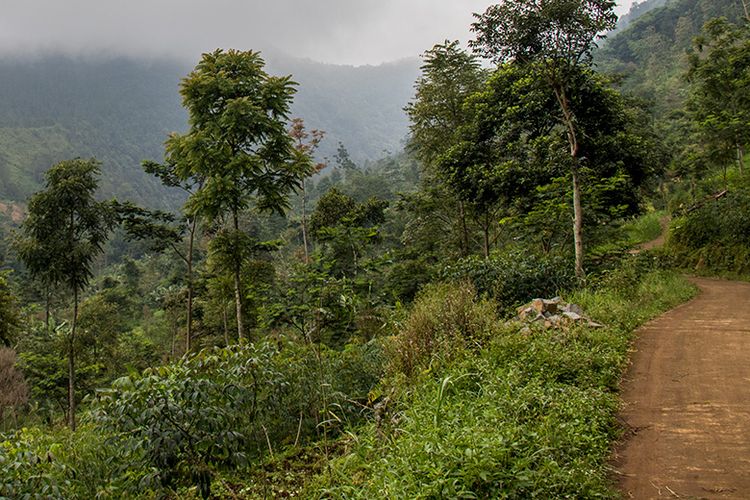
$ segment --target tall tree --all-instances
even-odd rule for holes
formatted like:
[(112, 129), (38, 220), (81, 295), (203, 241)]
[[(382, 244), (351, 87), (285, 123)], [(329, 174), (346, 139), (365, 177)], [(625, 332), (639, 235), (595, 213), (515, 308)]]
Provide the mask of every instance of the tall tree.
[(238, 216), (256, 197), (258, 209), (282, 212), (286, 208), (288, 191), (299, 188), (302, 176), (307, 172), (310, 164), (297, 162), (293, 142), (286, 130), (289, 108), (295, 89), (290, 77), (269, 76), (264, 70), (264, 62), (259, 53), (233, 50), (217, 50), (204, 55), (194, 70), (182, 81), (180, 91), (189, 114), (190, 130), (184, 134), (173, 134), (166, 142), (166, 161), (176, 167), (176, 173), (183, 179), (198, 177), (204, 180), (203, 188), (191, 195), (187, 205), (188, 214), (202, 216), (215, 221), (229, 219), (228, 231), (232, 237), (224, 240), (232, 245), (235, 305), (239, 341), (245, 340), (243, 321), (243, 291), (241, 283), (242, 253), (242, 237)]
[[(295, 152), (301, 165), (305, 162), (311, 162), (309, 171), (311, 175), (319, 172), (325, 168), (325, 163), (318, 163), (312, 166), (312, 155), (317, 149), (324, 137), (325, 132), (317, 129), (314, 129), (309, 132), (305, 129), (304, 121), (300, 118), (294, 118), (292, 122), (289, 133), (292, 138), (295, 142)], [(302, 214), (301, 228), (303, 241), (304, 260), (306, 264), (310, 261), (309, 252), (310, 254), (307, 213), (307, 193), (306, 184), (307, 176), (304, 176), (301, 180)]]
[(750, 23), (743, 26), (734, 25), (722, 18), (709, 21), (704, 27), (702, 35), (694, 39), (694, 49), (690, 56), (690, 65), (687, 77), (691, 85), (691, 94), (688, 103), (688, 109), (703, 142), (709, 149), (711, 157), (724, 166), (730, 161), (731, 157), (735, 155), (741, 174), (744, 169), (745, 148), (750, 141)]
[(475, 14), (477, 20), (471, 27), (478, 37), (471, 43), (476, 52), (499, 63), (512, 61), (521, 64), (538, 66), (545, 82), (554, 93), (560, 111), (559, 122), (565, 128), (569, 151), (570, 165), (573, 187), (575, 262), (576, 273), (580, 280), (585, 278), (584, 266), (583, 219), (580, 174), (581, 170), (580, 139), (575, 108), (573, 104), (576, 85), (582, 70), (592, 65), (592, 51), (601, 33), (615, 28), (617, 19), (613, 9), (617, 3), (613, 0), (507, 0), (502, 3), (489, 7), (483, 15)]
[(53, 286), (64, 286), (73, 294), (73, 309), (70, 332), (68, 338), (68, 422), (71, 429), (76, 430), (76, 417), (75, 384), (76, 380), (75, 357), (76, 333), (80, 295), (93, 275), (92, 266), (94, 259), (102, 250), (111, 226), (111, 210), (108, 203), (97, 201), (94, 196), (100, 171), (97, 160), (76, 159), (61, 162), (51, 168), (46, 174), (45, 188), (31, 197), (28, 207), (28, 216), (22, 226), (22, 232), (17, 242), (20, 258), (33, 276)]
[[(476, 57), (460, 48), (459, 41), (447, 41), (436, 45), (423, 55), (422, 73), (415, 85), (415, 97), (405, 108), (411, 122), (410, 129), (411, 135), (409, 144), (425, 167), (427, 177), (431, 179), (442, 178), (435, 172), (437, 159), (457, 143), (459, 130), (466, 125), (470, 117), (464, 105), (467, 98), (481, 88), (484, 78), (484, 74)], [(456, 202), (459, 219), (461, 250), (464, 255), (468, 254), (470, 245), (466, 217), (465, 202), (459, 198)]]

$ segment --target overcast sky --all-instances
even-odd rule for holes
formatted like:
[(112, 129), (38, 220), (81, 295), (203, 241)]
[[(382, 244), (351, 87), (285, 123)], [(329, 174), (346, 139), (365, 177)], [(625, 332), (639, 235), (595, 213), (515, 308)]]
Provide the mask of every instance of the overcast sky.
[[(418, 55), (435, 44), (446, 39), (468, 40), (471, 36), (468, 29), (474, 12), (482, 12), (495, 1), (481, 0), (10, 0), (4, 2), (0, 16), (0, 54), (24, 56), (48, 52), (93, 55), (176, 56), (189, 62), (196, 61), (201, 53), (220, 47), (282, 52), (319, 61), (340, 64), (376, 64)], [(633, 0), (621, 0), (618, 13), (626, 12)]]

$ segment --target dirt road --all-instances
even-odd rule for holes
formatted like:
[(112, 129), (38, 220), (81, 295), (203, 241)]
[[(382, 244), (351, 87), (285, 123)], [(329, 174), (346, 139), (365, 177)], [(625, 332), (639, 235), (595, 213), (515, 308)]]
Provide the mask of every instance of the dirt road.
[(640, 499), (659, 498), (727, 498), (750, 499), (750, 284), (700, 278), (693, 280), (702, 290), (696, 299), (673, 310), (639, 329), (630, 369), (624, 379), (622, 389), (623, 409), (620, 416), (630, 429), (616, 453), (614, 464), (624, 497)]
[(660, 235), (654, 240), (644, 243), (637, 248), (641, 251), (653, 249), (664, 245), (667, 237), (669, 226), (671, 220), (671, 216), (664, 216), (660, 218), (659, 224), (660, 222), (661, 231)]

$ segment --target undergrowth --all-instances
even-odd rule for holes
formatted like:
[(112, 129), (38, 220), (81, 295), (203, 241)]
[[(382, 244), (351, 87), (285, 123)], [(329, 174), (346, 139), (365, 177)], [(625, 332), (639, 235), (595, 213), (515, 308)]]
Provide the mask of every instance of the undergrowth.
[[(378, 392), (392, 399), (378, 418), (344, 440), (348, 450), (308, 485), (305, 496), (314, 498), (606, 498), (616, 496), (608, 480), (606, 464), (612, 442), (616, 437), (617, 384), (626, 362), (632, 332), (638, 325), (694, 295), (694, 287), (681, 277), (666, 271), (650, 271), (634, 279), (627, 265), (620, 272), (629, 276), (612, 275), (595, 290), (581, 290), (566, 298), (581, 305), (592, 318), (606, 325), (602, 328), (579, 327), (566, 331), (540, 330), (524, 334), (517, 324), (486, 323), (484, 336), (472, 331), (470, 337), (481, 339), (476, 348), (462, 349), (459, 354), (440, 350), (456, 348), (450, 342), (439, 343), (431, 357), (410, 373), (394, 373), (381, 384)], [(418, 299), (416, 307), (437, 307), (446, 288), (431, 288)], [(483, 310), (482, 302), (472, 298), (476, 312)], [(471, 325), (483, 325), (482, 319), (474, 318)], [(456, 308), (448, 305), (444, 316)]]
[(0, 497), (83, 498), (259, 498), (282, 497), (325, 498), (598, 498), (614, 496), (607, 478), (606, 460), (616, 435), (617, 384), (626, 362), (632, 330), (648, 319), (692, 296), (694, 289), (681, 276), (653, 269), (651, 257), (640, 255), (565, 298), (581, 305), (588, 315), (606, 327), (524, 331), (519, 324), (503, 322), (492, 298), (479, 298), (469, 281), (430, 285), (421, 292), (406, 318), (397, 322), (395, 336), (337, 351), (285, 343), (265, 343), (245, 348), (210, 350), (168, 366), (119, 380), (109, 391), (101, 392), (78, 432), (25, 429), (6, 436), (0, 449)]
[(666, 250), (674, 265), (702, 274), (719, 275), (727, 277), (750, 277), (750, 218), (746, 217), (750, 210), (750, 184), (736, 184), (724, 198), (708, 202), (696, 209), (674, 220), (668, 245)]
[(626, 237), (628, 244), (632, 246), (648, 242), (657, 239), (662, 233), (661, 219), (666, 216), (665, 212), (659, 211), (647, 213), (626, 223), (620, 228)]

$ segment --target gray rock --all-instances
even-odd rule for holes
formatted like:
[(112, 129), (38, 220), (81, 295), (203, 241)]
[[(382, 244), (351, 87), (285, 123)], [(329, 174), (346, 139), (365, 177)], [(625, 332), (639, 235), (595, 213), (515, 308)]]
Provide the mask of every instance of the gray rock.
[(576, 304), (565, 304), (559, 296), (552, 299), (546, 299), (538, 298), (533, 300), (529, 303), (518, 308), (517, 311), (519, 320), (527, 325), (523, 330), (524, 333), (531, 332), (529, 327), (532, 323), (543, 324), (545, 328), (565, 329), (576, 323), (584, 323), (590, 327), (599, 328), (604, 326), (593, 321), (584, 315), (582, 308)]
[(567, 304), (564, 309), (567, 313), (568, 312), (574, 313), (580, 316), (583, 316), (583, 311), (581, 307), (576, 304)]

